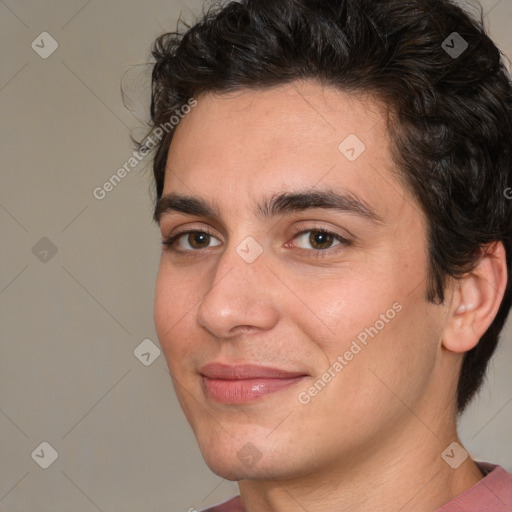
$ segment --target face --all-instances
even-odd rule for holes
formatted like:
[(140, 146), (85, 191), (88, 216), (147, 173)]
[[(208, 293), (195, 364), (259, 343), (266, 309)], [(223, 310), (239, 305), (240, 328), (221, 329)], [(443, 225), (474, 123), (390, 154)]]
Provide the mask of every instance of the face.
[(384, 441), (410, 422), (410, 409), (420, 411), (429, 398), (438, 355), (441, 326), (439, 307), (425, 302), (427, 258), (424, 217), (419, 207), (395, 179), (385, 119), (379, 104), (373, 99), (354, 96), (307, 81), (267, 90), (201, 96), (196, 107), (179, 123), (169, 152), (163, 197), (159, 210), (163, 247), (155, 294), (155, 324), (179, 401), (196, 436), (204, 458), (212, 470), (228, 479), (290, 478), (342, 464), (348, 467), (364, 454), (376, 453)]

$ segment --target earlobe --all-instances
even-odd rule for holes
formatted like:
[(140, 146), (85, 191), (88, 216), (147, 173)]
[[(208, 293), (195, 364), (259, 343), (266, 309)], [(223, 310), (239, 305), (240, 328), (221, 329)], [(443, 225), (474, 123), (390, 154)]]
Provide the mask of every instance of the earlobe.
[(445, 349), (455, 353), (464, 353), (475, 347), (496, 316), (504, 294), (507, 282), (507, 271), (505, 250), (501, 242), (496, 242), (484, 249), (480, 260), (476, 268), (453, 285), (453, 292), (448, 321), (443, 336), (443, 345)]

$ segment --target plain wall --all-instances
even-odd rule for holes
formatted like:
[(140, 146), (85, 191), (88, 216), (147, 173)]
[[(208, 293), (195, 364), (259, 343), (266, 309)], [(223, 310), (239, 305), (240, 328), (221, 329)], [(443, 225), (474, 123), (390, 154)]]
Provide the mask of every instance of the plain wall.
[[(0, 373), (0, 512), (157, 511), (181, 512), (214, 504), (236, 493), (237, 486), (212, 474), (205, 465), (175, 397), (163, 355), (146, 367), (134, 356), (134, 349), (146, 338), (158, 345), (152, 318), (153, 290), (160, 250), (158, 231), (151, 221), (152, 211), (150, 161), (142, 161), (101, 200), (94, 198), (93, 189), (100, 187), (133, 155), (129, 134), (138, 124), (136, 117), (124, 107), (120, 93), (120, 79), (126, 71), (134, 113), (140, 116), (144, 108), (144, 84), (133, 79), (134, 65), (146, 63), (151, 42), (161, 33), (174, 29), (179, 13), (200, 12), (202, 1), (154, 0), (145, 1), (67, 0), (6, 0), (0, 3), (0, 39), (2, 51), (0, 71), (1, 160), (0, 219), (2, 238), (0, 289), (1, 334)], [(486, 386), (461, 421), (460, 432), (473, 457), (500, 464), (512, 471), (511, 425), (512, 421), (512, 331), (510, 321), (499, 349), (491, 363)], [(486, 21), (498, 46), (512, 57), (512, 0), (485, 0)], [(59, 455), (48, 469), (42, 469), (31, 455), (41, 442), (48, 442)], [(47, 31), (58, 43), (57, 51), (44, 60), (31, 46), (33, 41), (48, 51), (51, 40), (37, 37)]]

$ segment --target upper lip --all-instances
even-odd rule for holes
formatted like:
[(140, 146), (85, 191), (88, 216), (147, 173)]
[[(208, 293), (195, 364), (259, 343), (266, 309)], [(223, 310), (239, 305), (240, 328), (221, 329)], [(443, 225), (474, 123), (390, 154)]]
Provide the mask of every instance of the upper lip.
[(290, 371), (276, 368), (250, 364), (240, 364), (232, 365), (221, 363), (211, 363), (204, 366), (200, 369), (200, 373), (204, 376), (211, 379), (236, 380), (241, 380), (259, 378), (272, 378), (281, 379), (292, 378), (307, 375), (303, 372), (297, 371)]

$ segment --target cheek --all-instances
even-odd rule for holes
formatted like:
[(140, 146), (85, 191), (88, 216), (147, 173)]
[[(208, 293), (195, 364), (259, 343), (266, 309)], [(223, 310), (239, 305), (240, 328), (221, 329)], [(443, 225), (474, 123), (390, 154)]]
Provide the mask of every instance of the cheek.
[(191, 343), (186, 338), (186, 333), (190, 331), (188, 326), (194, 313), (194, 306), (197, 302), (197, 297), (190, 296), (195, 287), (178, 272), (172, 272), (167, 264), (161, 263), (155, 285), (154, 304), (154, 323), (158, 337), (166, 358), (170, 360), (172, 355), (182, 352)]
[(166, 278), (166, 274), (163, 270), (161, 265), (159, 269), (156, 281), (155, 288), (153, 310), (155, 326), (159, 340), (163, 347), (167, 337), (167, 333), (171, 330), (173, 323), (173, 318), (175, 314), (175, 309), (173, 306), (173, 295), (171, 281)]
[[(387, 322), (380, 320), (378, 316), (370, 321), (368, 326), (362, 331), (363, 337), (353, 337), (361, 349), (348, 365), (346, 369), (343, 387), (345, 391), (359, 396), (360, 402), (357, 406), (361, 415), (373, 410), (385, 416), (404, 413), (408, 411), (404, 404), (414, 409), (418, 406), (429, 387), (435, 367), (437, 354), (437, 339), (438, 335), (435, 314), (418, 301), (411, 302), (410, 298), (402, 297), (400, 301), (400, 311), (388, 309), (396, 314)], [(367, 417), (368, 421), (373, 422), (372, 417)], [(364, 339), (364, 344), (358, 340)]]
[[(376, 271), (366, 277), (363, 271), (353, 269), (346, 272), (341, 272), (314, 280), (298, 280), (295, 275), (294, 289), (296, 296), (302, 300), (292, 300), (288, 302), (290, 308), (288, 313), (306, 334), (319, 345), (333, 359), (342, 354), (348, 349), (352, 341), (360, 335), (364, 342), (365, 329), (371, 328), (377, 322), (381, 325), (380, 315), (388, 313), (386, 319), (392, 324), (394, 316), (400, 316), (393, 308), (399, 294), (390, 282), (386, 283), (385, 278), (390, 276), (381, 275)], [(293, 276), (289, 276), (290, 282)]]
[[(336, 379), (355, 391), (362, 381), (367, 388), (381, 387), (384, 393), (386, 388), (368, 369), (372, 369), (388, 382), (407, 383), (417, 373), (423, 373), (426, 378), (433, 367), (436, 355), (436, 313), (424, 303), (422, 286), (411, 295), (409, 281), (406, 276), (385, 271), (385, 264), (378, 271), (376, 266), (373, 273), (348, 273), (308, 284), (299, 280), (295, 289), (298, 296), (303, 297), (307, 308), (291, 301), (289, 313), (298, 326), (315, 344), (323, 353), (324, 364), (332, 365), (340, 356), (349, 361), (343, 371), (348, 380)], [(365, 399), (371, 400), (373, 392)], [(318, 372), (328, 368), (317, 368)], [(411, 390), (414, 394), (419, 390)]]

